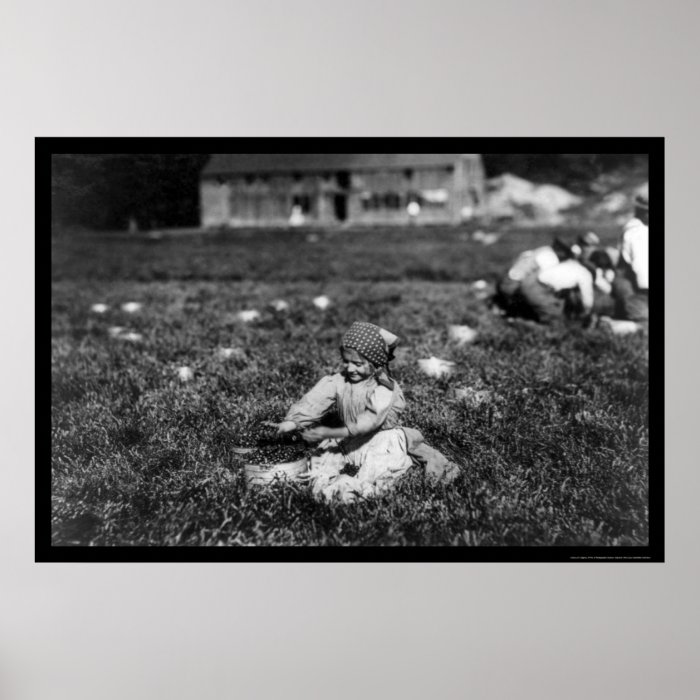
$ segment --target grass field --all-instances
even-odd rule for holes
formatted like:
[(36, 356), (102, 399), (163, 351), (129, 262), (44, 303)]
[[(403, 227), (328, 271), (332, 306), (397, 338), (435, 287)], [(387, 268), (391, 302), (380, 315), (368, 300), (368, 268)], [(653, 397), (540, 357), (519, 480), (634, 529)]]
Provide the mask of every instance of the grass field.
[[(307, 240), (308, 232), (255, 231), (149, 239), (90, 235), (62, 235), (52, 241), (52, 540), (57, 545), (646, 545), (648, 541), (648, 351), (644, 337), (615, 338), (602, 331), (558, 330), (509, 323), (493, 313), (471, 282), (482, 279), (492, 282), (517, 252), (551, 240), (552, 230), (505, 231), (500, 241), (489, 247), (473, 241), (463, 230), (321, 231), (315, 243)], [(423, 482), (419, 473), (411, 473), (392, 496), (348, 506), (317, 504), (301, 486), (279, 484), (264, 490), (245, 489), (241, 457), (232, 450), (244, 432), (261, 420), (276, 420), (319, 377), (337, 368), (339, 336), (354, 319), (381, 323), (404, 339), (394, 372), (408, 399), (405, 424), (420, 429), (430, 444), (450, 454), (463, 470), (451, 487)], [(433, 355), (457, 362), (453, 376), (435, 381), (419, 373), (415, 360)], [(459, 347), (447, 339), (447, 325), (465, 323), (480, 331), (475, 344)], [(124, 342), (108, 335), (114, 325), (141, 333), (141, 342)], [(251, 307), (261, 310), (260, 320), (244, 325), (235, 314)], [(274, 312), (267, 305), (278, 297), (290, 303), (288, 312)], [(192, 367), (195, 379), (182, 383), (176, 374), (179, 366)], [(310, 302), (325, 293), (333, 304), (323, 312)], [(128, 300), (143, 303), (141, 310), (130, 315), (119, 308)], [(104, 315), (90, 312), (97, 301), (111, 306)], [(219, 348), (237, 348), (233, 358), (221, 359)], [(463, 397), (458, 390), (466, 387), (485, 393)], [(614, 239), (614, 231), (598, 231), (606, 242)], [(572, 240), (577, 230), (557, 231)]]

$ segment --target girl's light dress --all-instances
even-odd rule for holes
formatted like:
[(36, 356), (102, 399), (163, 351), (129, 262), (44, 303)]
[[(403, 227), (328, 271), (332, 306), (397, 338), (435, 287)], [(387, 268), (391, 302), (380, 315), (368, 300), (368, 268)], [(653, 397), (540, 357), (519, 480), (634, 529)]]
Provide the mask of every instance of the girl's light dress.
[(322, 378), (303, 398), (289, 409), (285, 420), (292, 421), (302, 428), (317, 424), (329, 414), (334, 414), (351, 434), (345, 440), (328, 439), (320, 443), (318, 453), (311, 458), (309, 477), (313, 494), (323, 500), (337, 499), (347, 503), (362, 497), (376, 496), (392, 488), (414, 463), (422, 465), (428, 474), (451, 481), (457, 474), (458, 468), (437, 451), (426, 445), (419, 431), (400, 426), (400, 415), (405, 408), (405, 398), (397, 383), (392, 390), (378, 383), (374, 377), (355, 383), (348, 381), (342, 373)]

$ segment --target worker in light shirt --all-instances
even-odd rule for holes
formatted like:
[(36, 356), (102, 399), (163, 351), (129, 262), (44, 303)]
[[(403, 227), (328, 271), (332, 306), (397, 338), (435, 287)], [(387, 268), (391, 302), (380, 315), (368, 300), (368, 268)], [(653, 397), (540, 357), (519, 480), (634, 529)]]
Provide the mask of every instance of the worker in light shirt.
[(613, 294), (616, 301), (616, 316), (621, 319), (631, 320), (644, 327), (648, 321), (649, 270), (649, 208), (648, 185), (644, 185), (636, 194), (634, 201), (634, 216), (624, 227), (619, 247), (620, 254), (615, 282), (613, 286)]
[(575, 259), (564, 260), (557, 265), (524, 279), (520, 289), (520, 294), (528, 311), (527, 315), (544, 324), (550, 324), (564, 320), (567, 316), (567, 298), (574, 293), (580, 305), (580, 315), (585, 322), (589, 322), (593, 313), (596, 299), (596, 287), (602, 292), (610, 291), (610, 282), (606, 274), (612, 267), (612, 263), (608, 255), (603, 250), (597, 250), (590, 255), (585, 265)]
[(544, 246), (521, 253), (507, 272), (497, 283), (497, 291), (493, 301), (504, 311), (510, 315), (518, 315), (521, 303), (520, 291), (523, 280), (537, 274), (541, 271), (555, 267), (562, 261), (572, 257), (571, 249), (559, 239), (555, 239), (551, 246)]

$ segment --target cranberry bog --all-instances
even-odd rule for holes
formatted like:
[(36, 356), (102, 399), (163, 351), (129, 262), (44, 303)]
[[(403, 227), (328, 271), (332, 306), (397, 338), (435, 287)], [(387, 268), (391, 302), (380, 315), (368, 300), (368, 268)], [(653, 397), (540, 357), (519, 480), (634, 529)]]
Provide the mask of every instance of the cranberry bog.
[[(52, 238), (51, 353), (51, 516), (53, 545), (228, 546), (388, 545), (393, 546), (644, 546), (649, 540), (649, 353), (647, 336), (614, 337), (603, 329), (549, 328), (507, 320), (492, 311), (488, 300), (496, 279), (519, 251), (550, 242), (554, 234), (573, 241), (580, 229), (498, 230), (498, 237), (475, 236), (476, 230), (449, 228), (418, 229), (281, 231), (255, 230), (133, 236), (68, 232)], [(321, 377), (339, 367), (338, 343), (343, 331), (355, 320), (368, 320), (393, 330), (402, 340), (393, 371), (407, 398), (405, 422), (459, 464), (462, 473), (451, 486), (432, 483), (412, 471), (391, 495), (347, 506), (314, 502), (304, 484), (276, 482), (264, 488), (248, 489), (244, 471), (250, 457), (239, 450), (261, 421), (281, 421), (287, 408)], [(429, 377), (420, 372), (418, 361), (432, 356), (454, 363), (449, 376)], [(470, 343), (458, 343), (447, 330), (457, 324), (477, 330)], [(614, 243), (616, 231), (597, 230), (604, 243)], [(321, 309), (314, 301), (323, 295), (330, 302)]]

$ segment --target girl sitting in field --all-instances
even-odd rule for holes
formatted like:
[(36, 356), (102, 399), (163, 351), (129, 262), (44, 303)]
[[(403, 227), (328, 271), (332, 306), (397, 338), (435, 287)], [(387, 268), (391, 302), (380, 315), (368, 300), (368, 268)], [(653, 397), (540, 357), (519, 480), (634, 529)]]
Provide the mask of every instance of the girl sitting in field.
[[(427, 475), (449, 481), (458, 475), (458, 467), (446, 459), (441, 453), (425, 444), (419, 431), (401, 426), (400, 416), (406, 405), (401, 388), (391, 377), (388, 366), (398, 341), (396, 336), (371, 323), (355, 322), (342, 338), (341, 355), (344, 366), (343, 371), (323, 378), (298, 402), (289, 409), (284, 421), (276, 426), (280, 434), (303, 428), (302, 436), (306, 441), (320, 443), (316, 455), (312, 457), (308, 474), (314, 496), (326, 500), (337, 498), (346, 503), (354, 501), (359, 497), (371, 497), (390, 490), (414, 463), (423, 467)], [(337, 427), (319, 424), (333, 417), (339, 422)]]

